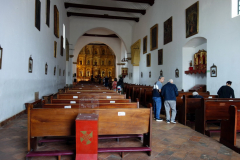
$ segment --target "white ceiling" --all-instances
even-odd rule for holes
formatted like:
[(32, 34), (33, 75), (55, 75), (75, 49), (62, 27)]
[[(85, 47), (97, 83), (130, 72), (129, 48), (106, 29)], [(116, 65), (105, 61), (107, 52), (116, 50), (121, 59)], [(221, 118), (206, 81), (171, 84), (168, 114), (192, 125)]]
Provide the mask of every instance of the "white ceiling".
[[(128, 2), (109, 0), (64, 0), (64, 2), (80, 4), (91, 5), (99, 6), (112, 7), (122, 8), (133, 9), (140, 9), (147, 10), (147, 9), (150, 5), (143, 3), (138, 3)], [(91, 9), (73, 8), (67, 8), (67, 11), (70, 12), (84, 13), (91, 14), (97, 14), (101, 15), (108, 14), (109, 16), (113, 16), (132, 17), (136, 17), (141, 18), (139, 17), (143, 15), (139, 13), (132, 13), (113, 11), (95, 10)]]

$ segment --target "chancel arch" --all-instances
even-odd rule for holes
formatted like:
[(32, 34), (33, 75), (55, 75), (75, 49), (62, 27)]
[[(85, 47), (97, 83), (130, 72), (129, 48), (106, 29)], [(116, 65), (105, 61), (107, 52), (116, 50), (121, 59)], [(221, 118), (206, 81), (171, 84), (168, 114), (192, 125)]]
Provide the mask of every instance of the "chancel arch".
[[(207, 66), (207, 39), (203, 37), (196, 37), (191, 39), (183, 46), (182, 51), (182, 66), (183, 70), (182, 73), (183, 77), (182, 84), (182, 88), (186, 91), (197, 85), (206, 85), (207, 83), (207, 68), (209, 68), (209, 66)], [(189, 71), (192, 69), (194, 71)], [(192, 67), (191, 69), (188, 67)]]

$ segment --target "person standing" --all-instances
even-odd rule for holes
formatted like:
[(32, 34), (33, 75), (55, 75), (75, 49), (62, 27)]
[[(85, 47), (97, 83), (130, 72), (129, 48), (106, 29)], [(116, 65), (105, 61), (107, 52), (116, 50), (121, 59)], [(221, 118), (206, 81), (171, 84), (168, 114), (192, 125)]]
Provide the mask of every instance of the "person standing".
[(152, 93), (153, 104), (154, 116), (155, 120), (158, 121), (162, 121), (161, 117), (160, 119), (160, 114), (162, 103), (161, 96), (160, 92), (161, 93), (162, 84), (164, 81), (164, 77), (160, 76), (159, 77), (157, 82), (155, 82)]
[[(170, 120), (171, 118), (171, 123), (176, 123), (175, 119), (176, 117), (176, 98), (178, 95), (178, 90), (175, 84), (173, 84), (173, 80), (171, 78), (168, 83), (163, 86), (161, 90), (161, 94), (164, 98), (164, 103), (166, 114), (166, 119), (167, 123), (170, 123)], [(172, 109), (172, 116), (170, 119), (170, 108)]]
[(227, 81), (226, 84), (226, 86), (223, 86), (219, 89), (217, 93), (220, 99), (221, 98), (235, 98), (234, 91), (231, 87), (232, 82), (231, 81)]
[(112, 88), (115, 92), (116, 91), (117, 83), (117, 78), (115, 78), (113, 83), (112, 84)]
[(108, 86), (109, 79), (106, 75), (105, 80), (105, 87), (109, 87)]

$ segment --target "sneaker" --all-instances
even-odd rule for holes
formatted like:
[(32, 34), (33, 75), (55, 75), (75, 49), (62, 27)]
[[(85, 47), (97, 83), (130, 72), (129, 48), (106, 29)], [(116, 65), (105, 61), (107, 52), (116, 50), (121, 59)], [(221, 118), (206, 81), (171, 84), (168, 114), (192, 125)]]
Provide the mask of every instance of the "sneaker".
[(176, 124), (176, 121), (172, 121), (170, 122)]
[(170, 123), (169, 119), (168, 121), (167, 119), (167, 123)]
[(160, 118), (158, 119), (155, 120), (157, 121), (164, 121)]

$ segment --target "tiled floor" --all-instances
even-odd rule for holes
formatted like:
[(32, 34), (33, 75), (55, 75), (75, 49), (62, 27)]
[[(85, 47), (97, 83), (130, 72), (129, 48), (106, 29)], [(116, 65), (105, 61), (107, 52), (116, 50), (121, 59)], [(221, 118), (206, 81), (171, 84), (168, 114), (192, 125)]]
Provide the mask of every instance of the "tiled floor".
[[(219, 134), (215, 134), (210, 138), (199, 133), (194, 131), (192, 128), (178, 124), (168, 124), (164, 121), (160, 122), (153, 121), (152, 128), (152, 155), (148, 156), (145, 152), (141, 152), (125, 153), (124, 160), (146, 160), (159, 159), (163, 160), (167, 159), (172, 160), (193, 160), (197, 159), (220, 160), (220, 159), (227, 160), (240, 160), (240, 154), (239, 154), (224, 146), (218, 142)], [(23, 115), (4, 126), (0, 128), (0, 160), (12, 160), (17, 159), (21, 160), (24, 159), (27, 152), (27, 115)], [(115, 147), (120, 146), (141, 146), (141, 141), (133, 138), (134, 139), (120, 139), (119, 143), (114, 140), (99, 140), (99, 147), (107, 147), (111, 146)], [(38, 150), (58, 150), (74, 148), (74, 144), (54, 143), (50, 143), (38, 147)], [(118, 153), (101, 153), (97, 156), (99, 160), (117, 160), (121, 159), (120, 154)], [(56, 160), (58, 157), (36, 157), (32, 160)], [(62, 156), (62, 159), (65, 160), (74, 159), (74, 157), (68, 156)]]

